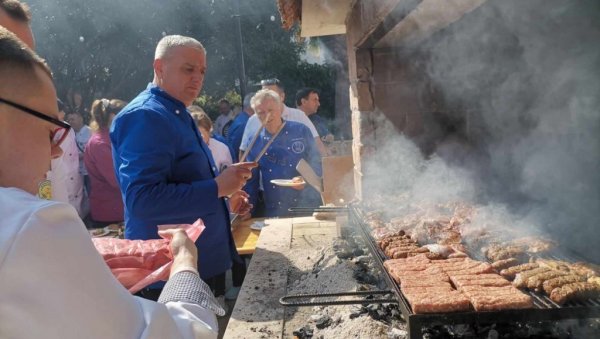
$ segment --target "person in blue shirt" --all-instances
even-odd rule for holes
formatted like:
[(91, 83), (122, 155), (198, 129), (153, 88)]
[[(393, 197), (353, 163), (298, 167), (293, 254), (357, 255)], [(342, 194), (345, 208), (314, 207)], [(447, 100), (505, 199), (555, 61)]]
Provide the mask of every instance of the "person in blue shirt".
[(233, 148), (234, 158), (233, 156), (234, 162), (238, 162), (240, 157), (241, 157), (239, 148), (243, 138), (244, 130), (249, 119), (253, 114), (254, 116), (254, 111), (251, 106), (251, 99), (255, 93), (248, 93), (244, 98), (243, 103), (243, 109), (233, 121), (229, 129), (227, 138), (228, 144)]
[[(286, 121), (282, 119), (283, 108), (279, 94), (266, 88), (256, 93), (251, 102), (253, 108), (263, 126), (255, 143), (249, 147), (248, 161), (257, 161), (259, 166), (253, 170), (253, 175), (244, 188), (250, 196), (250, 200), (253, 204), (258, 200), (259, 182), (259, 170), (263, 180), (264, 191), (265, 213), (267, 217), (284, 216), (290, 215), (289, 208), (300, 206), (318, 206), (319, 195), (315, 189), (309, 186), (301, 185), (290, 187), (283, 187), (272, 184), (271, 179), (292, 179), (299, 175), (295, 167), (301, 159), (306, 160), (319, 176), (321, 172), (321, 160), (320, 155), (311, 132), (305, 125), (292, 121)], [(264, 156), (260, 156), (264, 151)]]
[[(191, 224), (200, 217), (207, 227), (196, 243), (198, 250), (198, 267), (201, 278), (213, 285), (210, 279), (223, 276), (232, 264), (232, 260), (240, 260), (230, 230), (229, 206), (233, 212), (246, 213), (251, 207), (247, 202), (247, 194), (241, 190), (256, 164), (250, 163), (234, 164), (219, 174), (211, 155), (186, 107), (190, 106), (201, 90), (206, 70), (206, 53), (201, 43), (192, 38), (176, 35), (164, 37), (158, 44), (155, 53), (153, 82), (124, 108), (115, 118), (110, 129), (110, 136), (113, 149), (113, 160), (125, 208), (125, 238), (130, 239), (151, 239), (158, 238), (157, 224)], [(226, 199), (230, 195), (228, 207)]]
[(320, 107), (319, 92), (313, 88), (301, 88), (296, 94), (296, 102), (297, 108), (304, 112), (313, 123), (320, 137), (323, 142), (331, 142), (334, 138), (327, 125), (327, 120), (317, 114), (318, 108)]

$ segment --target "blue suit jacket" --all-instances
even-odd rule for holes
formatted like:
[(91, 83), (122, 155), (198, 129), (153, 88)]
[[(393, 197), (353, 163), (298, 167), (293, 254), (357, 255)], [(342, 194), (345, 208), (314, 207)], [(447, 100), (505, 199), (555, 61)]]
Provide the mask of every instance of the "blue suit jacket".
[(218, 190), (214, 177), (218, 174), (210, 150), (204, 142), (184, 104), (170, 96), (160, 88), (151, 84), (122, 110), (113, 121), (110, 132), (115, 170), (120, 186), (125, 208), (125, 238), (130, 239), (148, 239), (159, 238), (156, 225), (165, 224), (192, 223), (200, 217), (207, 227), (196, 243), (199, 251), (199, 270), (202, 278), (206, 279), (226, 271), (231, 265), (232, 259), (239, 260), (231, 234), (228, 208), (224, 199), (217, 197)]
[(232, 147), (235, 154), (233, 158), (235, 163), (239, 161), (238, 156), (239, 158), (239, 150), (241, 143), (245, 127), (250, 117), (248, 113), (242, 110), (234, 120), (230, 127), (228, 137), (227, 137), (229, 145)]

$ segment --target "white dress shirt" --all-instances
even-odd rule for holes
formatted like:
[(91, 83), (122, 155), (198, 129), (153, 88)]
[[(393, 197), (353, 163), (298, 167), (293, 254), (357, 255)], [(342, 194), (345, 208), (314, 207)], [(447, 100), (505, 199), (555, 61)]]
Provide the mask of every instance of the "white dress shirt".
[(162, 304), (132, 296), (114, 277), (92, 243), (88, 232), (73, 208), (68, 204), (42, 200), (18, 188), (0, 188), (0, 291), (0, 333), (2, 338), (90, 339), (101, 338), (217, 338), (218, 326), (214, 313), (197, 304), (184, 302), (169, 302)]
[[(284, 110), (282, 113), (282, 117), (284, 120), (295, 121), (303, 124), (309, 128), (313, 137), (315, 138), (320, 137), (314, 125), (306, 115), (304, 112), (298, 109), (288, 107), (284, 105)], [(240, 146), (240, 151), (245, 151), (249, 144), (259, 128), (261, 128), (261, 124), (260, 120), (255, 113), (248, 121), (245, 128)]]

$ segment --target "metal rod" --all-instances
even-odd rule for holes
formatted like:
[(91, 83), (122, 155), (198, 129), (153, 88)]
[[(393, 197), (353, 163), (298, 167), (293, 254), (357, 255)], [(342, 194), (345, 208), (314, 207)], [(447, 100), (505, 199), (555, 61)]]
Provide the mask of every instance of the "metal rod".
[[(253, 138), (241, 157), (239, 162), (244, 162), (246, 159), (250, 151), (253, 147), (261, 131), (265, 126), (266, 125), (261, 122), (261, 126), (257, 130)], [(265, 122), (269, 120), (271, 116), (271, 113), (268, 113)]]
[(257, 157), (254, 161), (258, 163), (262, 157), (266, 152), (268, 148), (273, 142), (280, 133), (286, 124), (286, 121), (283, 121), (282, 126), (281, 124), (279, 128), (277, 131), (271, 138), (268, 142), (263, 148), (257, 156)]
[(241, 157), (239, 162), (244, 162), (246, 159), (250, 151), (253, 147), (261, 131), (264, 126), (261, 123), (261, 127), (257, 129), (257, 130), (253, 138)]
[(290, 207), (287, 211), (294, 212), (344, 212), (348, 212), (348, 208), (346, 207), (317, 207), (313, 208), (309, 207)]
[(357, 299), (345, 300), (315, 301), (292, 301), (294, 300), (328, 298), (334, 297), (355, 296), (363, 296), (382, 295), (393, 294), (392, 291), (386, 290), (381, 291), (366, 291), (344, 292), (334, 293), (312, 294), (302, 294), (283, 296), (279, 301), (282, 306), (318, 306), (337, 305), (360, 304), (370, 304), (393, 303), (399, 303), (395, 298), (377, 299)]

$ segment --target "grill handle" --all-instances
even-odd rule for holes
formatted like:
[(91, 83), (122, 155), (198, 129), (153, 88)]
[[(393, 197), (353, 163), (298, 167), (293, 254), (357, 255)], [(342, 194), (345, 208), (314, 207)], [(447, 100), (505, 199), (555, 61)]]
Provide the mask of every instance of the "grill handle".
[(289, 207), (288, 211), (297, 213), (308, 212), (334, 212), (339, 213), (348, 212), (348, 208), (346, 207)]
[(384, 290), (380, 291), (365, 291), (347, 292), (335, 293), (313, 294), (304, 294), (288, 295), (280, 298), (279, 301), (282, 306), (318, 306), (339, 305), (362, 304), (373, 304), (394, 303), (398, 303), (398, 300), (394, 298), (376, 299), (354, 299), (348, 300), (320, 301), (301, 301), (304, 299), (327, 298), (332, 297), (355, 296), (384, 295), (389, 294), (393, 294), (393, 292), (388, 290)]

